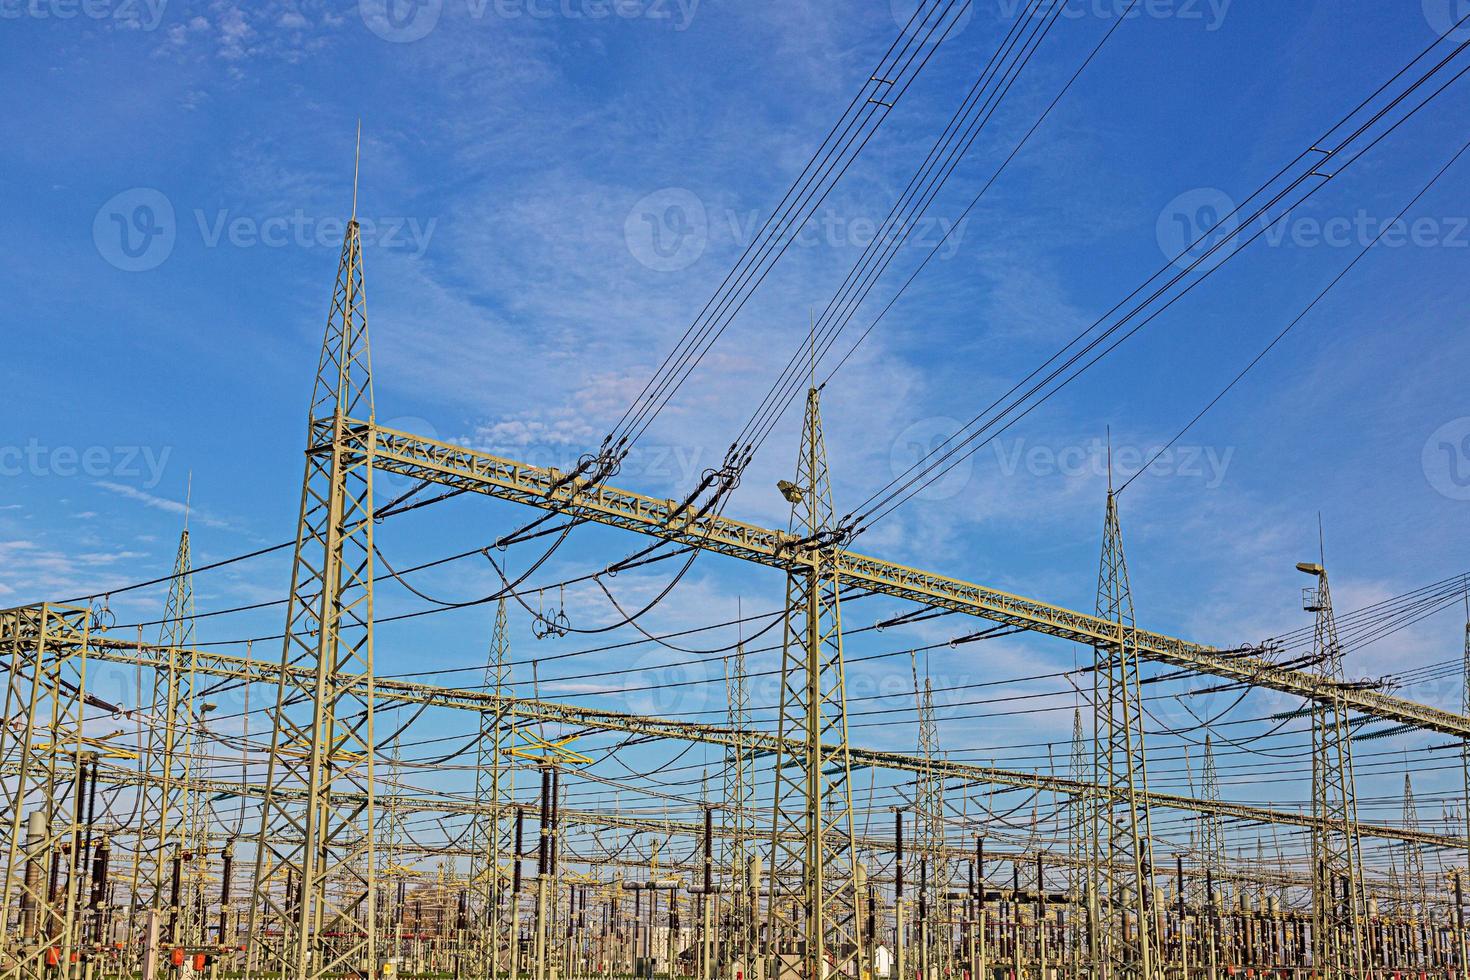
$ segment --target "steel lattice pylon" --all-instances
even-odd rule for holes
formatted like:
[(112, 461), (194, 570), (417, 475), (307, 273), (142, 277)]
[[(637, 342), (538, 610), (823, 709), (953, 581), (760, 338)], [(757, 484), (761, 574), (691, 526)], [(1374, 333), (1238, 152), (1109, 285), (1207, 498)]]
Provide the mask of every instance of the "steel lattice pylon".
[[(478, 807), (472, 827), (470, 882), (478, 940), (474, 947), (476, 976), (498, 976), (501, 972), (501, 945), (504, 928), (507, 869), (501, 864), (514, 853), (513, 830), (509, 817), (514, 794), (514, 770), (506, 765), (507, 733), (513, 717), (506, 701), (498, 701), (494, 710), (481, 713), (477, 749), (475, 799)], [(505, 598), (499, 599), (485, 674), (485, 687), (499, 698), (504, 696), (510, 682), (509, 639)]]
[[(1325, 980), (1364, 976), (1365, 962), (1362, 928), (1365, 909), (1361, 875), (1362, 861), (1358, 832), (1351, 731), (1346, 703), (1340, 698), (1313, 707), (1313, 814), (1324, 821), (1313, 834), (1313, 940), (1315, 965)], [(1307, 592), (1305, 607), (1315, 613), (1313, 660), (1321, 677), (1341, 689), (1344, 675), (1327, 574), (1321, 563), (1302, 563), (1296, 567), (1317, 579), (1317, 587)]]
[(379, 952), (386, 958), (398, 958), (403, 952), (404, 898), (410, 878), (417, 872), (403, 863), (404, 847), (403, 816), (399, 799), (402, 783), (401, 732), (395, 732), (388, 750), (388, 783), (394, 794), (385, 804), (378, 827), (379, 835), (375, 856), (379, 863), (377, 884), (378, 924), (385, 932), (380, 937)]
[(911, 670), (913, 678), (918, 726), (917, 752), (922, 761), (920, 773), (916, 774), (914, 803), (916, 820), (914, 849), (920, 860), (920, 900), (924, 904), (926, 915), (923, 921), (915, 921), (919, 931), (917, 946), (918, 963), (924, 976), (931, 967), (936, 967), (948, 944), (940, 933), (939, 923), (935, 921), (939, 897), (943, 896), (948, 879), (947, 864), (943, 851), (945, 838), (943, 814), (943, 777), (935, 772), (934, 762), (938, 747), (938, 733), (934, 715), (932, 686), (928, 673), (921, 679), (918, 673), (916, 654), (911, 650)]
[(769, 923), (774, 978), (788, 975), (791, 966), (802, 980), (819, 980), (826, 975), (857, 974), (862, 959), (859, 936), (838, 574), (830, 537), (835, 521), (819, 406), (819, 389), (808, 390), (796, 481), (780, 485), (791, 505), (790, 547), (802, 566), (788, 573), (778, 736), (800, 738), (803, 747), (799, 755), (776, 751)]
[[(1422, 848), (1416, 842), (1406, 841), (1403, 845), (1404, 864), (1403, 869), (1402, 898), (1405, 913), (1419, 921), (1429, 914), (1429, 906)], [(1410, 774), (1406, 770), (1404, 778), (1404, 789), (1402, 809), (1402, 826), (1411, 831), (1419, 830), (1419, 818)]]
[[(4, 956), (0, 958), (0, 979), (63, 980), (80, 974), (69, 955), (78, 937), (84, 793), (80, 792), (84, 761), (92, 757), (83, 729), (87, 651), (92, 612), (85, 608), (45, 604), (0, 613), (0, 646), (8, 679), (0, 758), (16, 775), (3, 822), (7, 853), (2, 907), (7, 910), (19, 904), (19, 920), (0, 915)], [(51, 877), (63, 874), (65, 885), (60, 894), (52, 894)], [(47, 966), (48, 951), (59, 961)]]
[[(1211, 872), (1211, 878), (1219, 888), (1223, 887), (1225, 860), (1225, 849), (1223, 819), (1219, 812), (1200, 813), (1200, 858), (1202, 866)], [(1215, 759), (1212, 736), (1207, 732), (1204, 742), (1201, 797), (1209, 802), (1218, 803), (1220, 799), (1220, 791), (1218, 771)]]
[[(374, 896), (373, 573), (372, 387), (360, 235), (355, 210), (346, 230), (310, 412), (305, 473), (281, 664), (308, 667), (308, 673), (281, 672), (254, 879), (256, 900), (251, 912), (252, 973), (269, 972), (294, 980), (376, 969), (376, 913)], [(367, 431), (350, 432), (353, 413), (367, 414)]]
[[(1462, 787), (1462, 819), (1464, 823), (1464, 846), (1466, 850), (1467, 872), (1470, 872), (1470, 738), (1461, 739)], [(1470, 716), (1470, 590), (1466, 590), (1466, 618), (1462, 658), (1462, 713)], [(1455, 925), (1457, 951), (1461, 966), (1470, 967), (1470, 948), (1467, 948), (1465, 912), (1461, 895), (1456, 897), (1456, 904), (1452, 921)]]
[[(1078, 909), (1087, 909), (1086, 899), (1092, 885), (1089, 871), (1092, 848), (1089, 820), (1094, 804), (1091, 795), (1079, 793), (1070, 797), (1067, 805), (1068, 825), (1068, 889), (1072, 900)], [(1089, 782), (1092, 775), (1092, 755), (1086, 744), (1081, 708), (1075, 708), (1069, 756), (1069, 777), (1077, 783)], [(1083, 976), (1081, 965), (1089, 953), (1075, 931), (1072, 947), (1069, 951), (1069, 964), (1075, 976)]]
[(743, 640), (726, 661), (727, 719), (733, 742), (726, 751), (723, 775), (723, 803), (731, 836), (722, 840), (724, 859), (721, 863), (733, 929), (733, 957), (748, 965), (755, 947), (758, 924), (758, 897), (753, 889), (744, 887), (749, 862), (754, 853), (753, 811), (755, 799), (752, 752), (745, 744), (744, 736), (750, 724), (749, 689)]
[(1114, 491), (1108, 492), (1096, 614), (1114, 625), (1113, 642), (1095, 647), (1093, 703), (1095, 707), (1094, 767), (1101, 792), (1095, 809), (1093, 872), (1096, 882), (1090, 901), (1091, 913), (1100, 927), (1093, 930), (1093, 962), (1105, 977), (1137, 977), (1153, 980), (1159, 968), (1157, 940), (1149, 907), (1152, 892), (1152, 844), (1149, 809), (1144, 799), (1148, 791), (1139, 684), (1139, 664), (1133, 603)]
[(191, 736), (193, 728), (195, 622), (189, 529), (185, 527), (181, 533), (169, 585), (158, 645), (168, 651), (165, 666), (155, 671), (146, 747), (139, 760), (140, 771), (161, 776), (161, 780), (144, 784), (140, 810), (141, 827), (151, 828), (151, 846), (140, 848), (138, 880), (140, 894), (135, 899), (134, 914), (155, 911), (161, 914), (161, 938), (168, 943), (186, 943), (192, 938), (193, 906), (182, 890), (176, 903), (173, 893), (173, 863), (180, 862), (180, 871), (199, 862), (188, 857), (198, 845), (191, 794)]
[[(1363, 914), (1363, 857), (1358, 839), (1358, 808), (1352, 763), (1352, 739), (1347, 706), (1341, 697), (1317, 705), (1311, 714), (1313, 813), (1324, 821), (1313, 834), (1313, 960), (1325, 980), (1364, 976)], [(1342, 648), (1338, 643), (1338, 624), (1332, 612), (1332, 596), (1322, 564), (1301, 563), (1298, 569), (1317, 578), (1317, 588), (1308, 590), (1304, 608), (1316, 614), (1311, 651), (1321, 677), (1342, 691)]]

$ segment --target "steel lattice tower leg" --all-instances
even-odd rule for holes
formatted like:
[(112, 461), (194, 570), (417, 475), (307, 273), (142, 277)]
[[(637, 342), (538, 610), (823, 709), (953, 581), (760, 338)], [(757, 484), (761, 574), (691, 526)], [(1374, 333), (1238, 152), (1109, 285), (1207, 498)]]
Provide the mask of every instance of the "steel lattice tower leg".
[(147, 741), (141, 762), (144, 773), (162, 778), (143, 783), (140, 824), (151, 836), (139, 838), (141, 902), (135, 902), (134, 914), (151, 910), (161, 915), (161, 940), (166, 943), (184, 943), (190, 940), (191, 905), (181, 893), (179, 904), (174, 906), (172, 886), (174, 860), (184, 861), (197, 845), (190, 795), (193, 687), (194, 610), (190, 537), (187, 525), (181, 534), (168, 590), (159, 642), (167, 651), (166, 667), (155, 672)]
[[(1462, 793), (1461, 806), (1465, 828), (1467, 871), (1470, 871), (1470, 739), (1463, 739), (1461, 747), (1462, 777)], [(1466, 619), (1462, 661), (1462, 712), (1470, 716), (1470, 592), (1466, 594)], [(1460, 970), (1470, 969), (1470, 951), (1467, 947), (1464, 907), (1459, 904), (1462, 896), (1457, 892), (1455, 913), (1453, 919)]]
[(1140, 797), (1148, 791), (1142, 717), (1135, 618), (1115, 495), (1108, 492), (1096, 614), (1114, 624), (1116, 631), (1111, 643), (1095, 648), (1094, 692), (1096, 781), (1101, 790), (1096, 808), (1095, 853), (1094, 864), (1098, 883), (1094, 899), (1099, 909), (1100, 963), (1104, 976), (1155, 979), (1159, 966), (1158, 945), (1149, 904), (1152, 897), (1152, 843), (1149, 810)]
[(379, 926), (387, 931), (379, 936), (379, 955), (400, 960), (405, 955), (404, 928), (404, 899), (408, 883), (417, 870), (405, 865), (403, 858), (403, 816), (400, 803), (402, 792), (401, 731), (393, 736), (388, 753), (388, 772), (387, 783), (392, 792), (384, 807), (378, 827), (379, 835), (375, 857), (379, 861), (377, 886), (387, 886), (386, 902), (378, 902)]
[[(1347, 709), (1340, 696), (1325, 704), (1317, 703), (1313, 709), (1313, 781), (1314, 815), (1322, 820), (1313, 836), (1313, 859), (1314, 965), (1325, 980), (1363, 977), (1365, 962), (1362, 928), (1365, 910), (1362, 882), (1362, 862), (1358, 832), (1351, 731)], [(1307, 591), (1305, 607), (1316, 614), (1312, 655), (1320, 675), (1329, 682), (1343, 683), (1344, 675), (1327, 574), (1322, 564), (1302, 563), (1297, 568), (1316, 577), (1317, 587)]]
[(754, 789), (751, 770), (751, 758), (744, 736), (750, 725), (749, 690), (743, 641), (726, 661), (727, 716), (733, 742), (726, 753), (723, 777), (723, 798), (727, 824), (732, 832), (724, 844), (723, 866), (731, 921), (734, 927), (731, 942), (733, 955), (742, 961), (747, 976), (751, 975), (757, 923), (752, 900), (759, 902), (743, 885), (749, 857), (752, 853)]
[[(1200, 857), (1205, 875), (1199, 886), (1200, 906), (1203, 911), (1200, 935), (1206, 945), (1205, 964), (1211, 977), (1215, 976), (1218, 968), (1218, 952), (1221, 941), (1221, 919), (1219, 912), (1226, 900), (1225, 851), (1223, 820), (1218, 812), (1212, 811), (1200, 814)], [(1211, 803), (1218, 803), (1220, 799), (1219, 780), (1211, 736), (1207, 732), (1204, 744), (1202, 787), (1202, 798)]]
[[(1068, 825), (1068, 889), (1080, 920), (1080, 926), (1072, 930), (1069, 965), (1073, 976), (1084, 977), (1083, 962), (1091, 963), (1091, 952), (1079, 930), (1091, 937), (1095, 926), (1091, 918), (1093, 910), (1088, 899), (1092, 886), (1091, 864), (1092, 846), (1090, 839), (1089, 817), (1093, 804), (1090, 796), (1080, 794), (1072, 797), (1067, 805)], [(1091, 780), (1092, 756), (1086, 745), (1081, 709), (1074, 709), (1073, 727), (1069, 758), (1069, 777), (1080, 784)]]
[[(80, 893), (83, 799), (78, 782), (88, 753), (83, 732), (87, 651), (91, 626), (90, 609), (44, 604), (0, 613), (0, 643), (9, 676), (6, 718), (17, 722), (4, 740), (4, 771), (17, 773), (3, 823), (7, 851), (3, 893), (0, 897), (6, 910), (18, 905), (21, 911), (18, 923), (0, 915), (4, 955), (0, 960), (0, 979), (69, 980), (79, 968), (69, 960), (77, 938)], [(51, 868), (66, 882), (59, 895), (51, 894)], [(58, 961), (54, 968), (46, 966), (47, 951), (54, 951)]]
[[(1405, 914), (1416, 921), (1427, 921), (1429, 907), (1422, 846), (1414, 841), (1405, 841), (1403, 845), (1404, 857), (1404, 879), (1403, 898)], [(1410, 773), (1406, 771), (1404, 778), (1404, 789), (1401, 826), (1408, 831), (1417, 832), (1420, 826)]]
[[(1201, 857), (1203, 865), (1212, 871), (1212, 878), (1216, 881), (1223, 881), (1225, 854), (1223, 819), (1218, 811), (1210, 810), (1200, 814), (1201, 834)], [(1201, 795), (1204, 800), (1212, 804), (1220, 802), (1220, 791), (1218, 774), (1211, 735), (1207, 733), (1204, 741)]]
[(478, 740), (475, 797), (477, 808), (474, 817), (470, 885), (475, 904), (473, 908), (484, 930), (477, 928), (475, 976), (497, 976), (501, 973), (500, 948), (505, 923), (502, 899), (505, 893), (501, 863), (514, 849), (510, 819), (514, 788), (514, 770), (504, 765), (511, 714), (504, 697), (510, 679), (509, 642), (505, 598), (501, 598), (497, 608), (484, 686), (498, 697), (493, 710), (480, 712), (480, 736)]
[(938, 748), (938, 733), (934, 718), (932, 685), (927, 673), (921, 680), (917, 672), (917, 657), (911, 650), (911, 664), (918, 721), (917, 750), (923, 761), (922, 771), (917, 774), (915, 791), (916, 829), (915, 849), (926, 872), (920, 885), (930, 894), (919, 896), (925, 905), (928, 921), (916, 923), (919, 929), (917, 956), (922, 975), (927, 977), (929, 968), (937, 967), (941, 951), (949, 945), (942, 941), (936, 915), (948, 876), (942, 869), (944, 837), (942, 780), (934, 772), (933, 764)]
[[(355, 215), (347, 225), (310, 412), (305, 473), (281, 664), (307, 668), (305, 674), (281, 673), (257, 855), (249, 933), (258, 952), (252, 970), (300, 980), (377, 968), (374, 838), (373, 550), (372, 459), (373, 453), (371, 373), (359, 227)], [(350, 423), (365, 415), (368, 425)]]
[(838, 575), (828, 537), (834, 526), (834, 510), (819, 408), (819, 390), (813, 386), (808, 392), (796, 482), (780, 485), (792, 506), (790, 529), (793, 551), (808, 567), (788, 574), (779, 738), (796, 738), (805, 745), (800, 757), (788, 758), (776, 751), (769, 923), (775, 968), (772, 975), (779, 980), (786, 957), (797, 956), (800, 980), (819, 980), (826, 975), (857, 975), (862, 959), (858, 915)]

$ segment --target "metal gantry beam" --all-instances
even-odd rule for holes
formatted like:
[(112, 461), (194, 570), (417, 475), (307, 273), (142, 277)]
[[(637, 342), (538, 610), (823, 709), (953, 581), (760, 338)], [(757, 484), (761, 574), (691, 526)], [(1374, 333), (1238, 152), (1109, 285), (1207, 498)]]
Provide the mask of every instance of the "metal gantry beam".
[[(712, 514), (697, 516), (679, 503), (605, 485), (589, 486), (556, 469), (537, 466), (397, 430), (360, 424), (349, 427), (356, 453), (371, 454), (377, 469), (547, 510), (788, 571), (801, 565), (791, 548), (793, 535)], [(1112, 643), (1117, 627), (1105, 618), (845, 550), (837, 550), (833, 561), (842, 584), (1092, 646)], [(1305, 671), (1279, 667), (1258, 656), (1214, 648), (1143, 629), (1134, 630), (1140, 659), (1175, 666), (1327, 704), (1339, 699), (1350, 711), (1457, 737), (1470, 737), (1470, 716), (1342, 683)]]
[[(778, 740), (773, 733), (697, 723), (530, 698), (497, 697), (494, 693), (379, 677), (374, 683), (374, 697), (385, 703), (401, 702), (477, 712), (506, 711), (518, 720), (559, 724), (580, 730), (618, 732), (734, 748), (740, 746), (757, 758), (773, 754)], [(1088, 780), (964, 763), (941, 758), (933, 760), (934, 771), (954, 781), (1040, 791), (1071, 797), (1086, 797), (1106, 791)], [(1310, 813), (1151, 790), (1141, 797), (1149, 806), (1201, 813), (1216, 813), (1226, 818), (1310, 828), (1323, 825)], [(234, 678), (244, 683), (276, 684), (281, 667), (202, 648), (195, 652), (195, 671), (216, 677)], [(157, 646), (93, 634), (90, 641), (90, 660), (159, 669), (168, 651)], [(913, 753), (849, 746), (852, 765), (914, 773), (924, 772), (924, 761)], [(1466, 846), (1462, 837), (1424, 833), (1408, 838), (1398, 826), (1359, 823), (1359, 832), (1364, 836), (1416, 841), (1437, 846)], [(299, 679), (310, 674), (306, 667), (287, 667), (285, 672)], [(359, 677), (354, 683), (366, 687)]]

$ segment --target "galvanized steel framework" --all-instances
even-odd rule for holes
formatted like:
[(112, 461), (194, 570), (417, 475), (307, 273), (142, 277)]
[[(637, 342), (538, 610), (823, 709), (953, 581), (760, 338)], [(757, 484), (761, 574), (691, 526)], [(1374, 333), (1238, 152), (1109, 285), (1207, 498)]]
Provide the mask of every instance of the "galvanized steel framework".
[[(348, 223), (309, 420), (305, 475), (283, 654), (279, 670), (190, 647), (182, 592), (170, 599), (172, 629), (154, 646), (94, 634), (90, 610), (42, 605), (0, 613), (0, 639), (9, 665), (6, 718), (25, 713), (24, 731), (0, 730), (0, 766), (18, 782), (4, 819), (8, 857), (4, 898), (35, 914), (6, 918), (4, 976), (42, 976), (47, 950), (72, 948), (77, 927), (82, 784), (98, 753), (82, 729), (87, 658), (150, 666), (168, 681), (162, 711), (197, 724), (180, 670), (278, 685), (249, 924), (255, 973), (309, 978), (376, 969), (374, 706), (379, 697), (479, 711), (493, 740), (509, 718), (545, 720), (723, 745), (740, 758), (759, 752), (776, 756), (777, 807), (770, 911), (775, 949), (806, 978), (856, 970), (862, 959), (850, 784), (851, 764), (873, 765), (968, 782), (1028, 787), (1087, 801), (1104, 824), (1107, 857), (1088, 862), (1105, 882), (1090, 889), (1090, 916), (1134, 917), (1133, 945), (1090, 958), (1105, 973), (1153, 975), (1158, 958), (1150, 908), (1147, 814), (1153, 805), (1310, 827), (1316, 843), (1315, 911), (1320, 962), (1335, 976), (1360, 975), (1361, 834), (1461, 847), (1460, 838), (1358, 823), (1352, 787), (1350, 712), (1470, 738), (1467, 716), (1343, 684), (1329, 599), (1319, 609), (1316, 643), (1328, 670), (1310, 673), (1140, 630), (1135, 627), (1114, 498), (1109, 497), (1097, 612), (1089, 615), (849, 552), (829, 540), (832, 513), (816, 390), (810, 391), (790, 528), (784, 533), (680, 508), (675, 502), (567, 479), (565, 474), (375, 426), (359, 231), (355, 218)], [(539, 507), (781, 569), (789, 580), (781, 731), (776, 735), (687, 723), (406, 682), (377, 682), (372, 672), (374, 469)], [(838, 592), (846, 587), (884, 594), (1082, 643), (1099, 651), (1099, 775), (1089, 782), (852, 747), (846, 735)], [(1140, 660), (1174, 665), (1303, 697), (1313, 704), (1321, 764), (1313, 816), (1201, 799), (1148, 791), (1136, 703)], [(491, 781), (471, 811), (494, 820), (474, 846), (479, 911), (494, 920), (504, 806)], [(69, 853), (61, 902), (26, 878), (29, 855)], [(177, 770), (171, 763), (157, 780), (139, 780), (152, 799), (206, 788), (210, 782)], [(480, 953), (494, 963), (500, 946), (494, 926)], [(156, 868), (149, 868), (153, 900), (158, 905)], [(187, 570), (186, 537), (177, 567)]]
[(1098, 584), (1097, 616), (1115, 624), (1110, 643), (1095, 645), (1093, 701), (1095, 709), (1094, 778), (1108, 792), (1096, 798), (1092, 833), (1094, 885), (1088, 897), (1088, 913), (1094, 924), (1092, 962), (1104, 978), (1126, 977), (1154, 980), (1161, 963), (1151, 906), (1154, 889), (1150, 809), (1145, 801), (1148, 789), (1135, 618), (1115, 494), (1109, 488)]
[[(295, 980), (377, 969), (374, 834), (373, 560), (373, 399), (360, 233), (355, 214), (347, 226), (309, 415), (305, 472), (264, 803), (257, 852), (249, 933), (261, 939), (252, 946), (253, 970)], [(367, 424), (351, 420), (359, 412), (367, 414)], [(304, 674), (284, 669), (300, 665)]]
[[(819, 389), (808, 390), (796, 480), (781, 485), (792, 505), (787, 549), (799, 565), (788, 571), (780, 707), (774, 770), (775, 788), (772, 816), (770, 931), (772, 938), (772, 976), (795, 967), (803, 977), (823, 977), (825, 968), (840, 974), (856, 974), (864, 960), (858, 918), (858, 888), (853, 841), (850, 758), (848, 741), (839, 582), (827, 538), (835, 524), (819, 401)], [(788, 740), (801, 746), (792, 752)]]

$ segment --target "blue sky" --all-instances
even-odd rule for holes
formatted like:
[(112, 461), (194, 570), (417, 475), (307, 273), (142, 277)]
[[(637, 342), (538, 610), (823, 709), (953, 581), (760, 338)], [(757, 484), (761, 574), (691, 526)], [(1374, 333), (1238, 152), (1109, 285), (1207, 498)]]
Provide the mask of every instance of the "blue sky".
[[(196, 564), (275, 543), (293, 535), (305, 410), (351, 188), (355, 124), (363, 122), (360, 198), (379, 422), (543, 463), (572, 461), (602, 436), (687, 325), (898, 31), (904, 0), (840, 3), (707, 0), (447, 0), (277, 3), (0, 0), (0, 78), (11, 93), (0, 150), (6, 390), (0, 506), (0, 603), (85, 595), (168, 571), (191, 473)], [(823, 404), (838, 507), (866, 496), (1165, 263), (1174, 218), (1204, 201), (1240, 200), (1454, 22), (1453, 0), (1395, 4), (1157, 0), (1122, 26), (1008, 170), (827, 389)], [(1174, 465), (1138, 478), (1121, 503), (1140, 623), (1213, 644), (1243, 643), (1304, 625), (1293, 562), (1315, 556), (1320, 511), (1339, 608), (1354, 608), (1463, 571), (1470, 417), (1463, 395), (1469, 163), (1462, 163), (1410, 212), (1431, 222), (1422, 242), (1375, 251), (1183, 441)], [(944, 483), (865, 534), (863, 550), (1072, 606), (1092, 606), (1106, 482), (1097, 465), (1107, 429), (1122, 464), (1165, 442), (1349, 261), (1360, 239), (1323, 243), (1313, 229), (1391, 218), (1462, 143), (1468, 92), (1461, 82), (1296, 213), (1283, 240), (1260, 242)], [(941, 49), (792, 250), (655, 427), (621, 484), (673, 496), (718, 457), (904, 184), (1015, 12), (1015, 3), (988, 0)], [(941, 234), (1118, 16), (1122, 2), (1076, 0), (927, 215)], [(484, 543), (526, 518), (506, 505), (459, 499), (382, 531), (385, 553), (402, 566)], [(482, 663), (490, 611), (480, 608), (380, 630), (379, 669), (399, 674)], [(649, 620), (650, 628), (684, 629), (779, 603), (780, 580), (709, 558)], [(955, 685), (1067, 666), (1085, 652), (1032, 637), (932, 654), (931, 671)], [(1353, 654), (1348, 673), (1374, 676), (1458, 656), (1462, 622), (1452, 610)], [(726, 513), (771, 525), (786, 521), (774, 480), (789, 475), (798, 431), (790, 412)], [(1015, 720), (962, 718), (950, 708), (945, 746), (981, 758), (1038, 735), (1065, 739), (1069, 712)], [(280, 597), (288, 572), (278, 555), (198, 578), (201, 611)], [(545, 582), (592, 570), (634, 546), (616, 532), (580, 532), (543, 572)], [(419, 587), (450, 600), (489, 592), (493, 570), (463, 561), (421, 577)], [(200, 637), (220, 642), (279, 631), (276, 610), (201, 621)], [(567, 595), (568, 612), (590, 627), (615, 615), (590, 584)], [(612, 707), (638, 703), (600, 680), (545, 689)], [(634, 669), (658, 678), (685, 668), (672, 651), (633, 647)], [(574, 649), (577, 637), (537, 644), (515, 611), (517, 660)], [(117, 595), (120, 622), (156, 619), (161, 593)], [(723, 692), (712, 683), (658, 709), (723, 712)], [(862, 685), (908, 684), (907, 657), (863, 667)], [(940, 620), (881, 643), (936, 643), (966, 628)], [(862, 744), (908, 746), (915, 735), (907, 723), (854, 735)], [(658, 571), (617, 579), (624, 599), (656, 592)], [(627, 652), (571, 660), (585, 669), (630, 669)], [(869, 599), (850, 613), (862, 625), (900, 610)], [(386, 587), (384, 613), (420, 607), (412, 595)], [(1296, 789), (1239, 787), (1240, 798), (1300, 798)], [(1454, 683), (1422, 696), (1458, 700)]]

